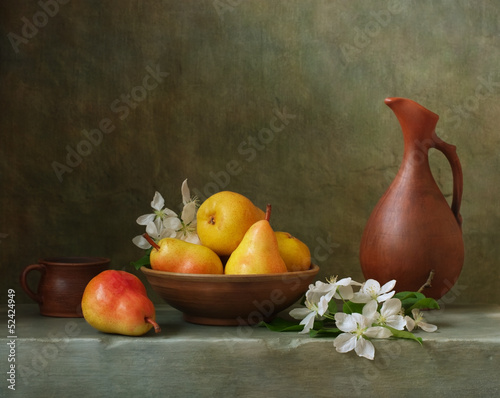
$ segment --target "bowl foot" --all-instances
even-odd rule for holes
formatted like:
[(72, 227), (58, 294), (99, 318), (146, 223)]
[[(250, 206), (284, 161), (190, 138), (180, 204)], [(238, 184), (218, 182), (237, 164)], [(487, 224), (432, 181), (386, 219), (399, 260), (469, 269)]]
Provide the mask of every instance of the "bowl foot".
[(253, 326), (257, 325), (262, 321), (269, 322), (274, 318), (272, 317), (250, 319), (246, 319), (241, 317), (235, 318), (212, 318), (193, 315), (183, 313), (183, 319), (187, 322), (200, 325), (219, 326)]

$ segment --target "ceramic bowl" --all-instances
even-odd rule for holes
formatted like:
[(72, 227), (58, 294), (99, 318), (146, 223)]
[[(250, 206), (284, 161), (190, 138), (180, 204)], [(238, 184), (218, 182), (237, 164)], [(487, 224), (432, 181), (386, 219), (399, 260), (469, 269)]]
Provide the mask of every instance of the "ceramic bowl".
[(142, 266), (141, 270), (156, 293), (169, 304), (183, 313), (184, 319), (191, 323), (210, 325), (254, 325), (264, 321), (268, 322), (279, 313), (297, 302), (307, 290), (309, 285), (313, 282), (319, 270), (318, 265), (312, 265), (309, 270), (276, 274), (237, 275), (191, 274), (156, 271)]

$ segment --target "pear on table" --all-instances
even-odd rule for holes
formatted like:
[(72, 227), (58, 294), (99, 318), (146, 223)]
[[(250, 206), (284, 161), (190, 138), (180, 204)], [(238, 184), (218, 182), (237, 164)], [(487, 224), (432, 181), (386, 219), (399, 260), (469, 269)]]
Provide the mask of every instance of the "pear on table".
[(165, 238), (156, 243), (146, 234), (142, 235), (149, 241), (153, 248), (150, 254), (150, 264), (152, 269), (157, 270), (170, 272), (200, 274), (223, 274), (223, 265), (218, 255), (207, 247), (200, 245), (188, 242), (175, 238)]
[(148, 296), (145, 288), (141, 281), (134, 275), (124, 271), (106, 270), (94, 277), (86, 286), (81, 302), (83, 315), (86, 321), (93, 327), (102, 332), (133, 336), (139, 336), (145, 334), (153, 327), (157, 333), (161, 330), (155, 319), (155, 308)]
[(230, 256), (225, 267), (225, 274), (260, 274), (283, 273), (287, 273), (287, 268), (284, 261), (280, 255), (277, 240), (274, 232), (269, 222), (271, 207), (272, 206), (268, 205), (265, 219), (256, 222), (248, 229), (240, 243)]
[(238, 246), (249, 228), (256, 222), (265, 218), (265, 213), (253, 204), (251, 200), (241, 194), (229, 191), (221, 191), (211, 196), (202, 203), (197, 212), (197, 232), (201, 242), (205, 246), (211, 249), (220, 256), (229, 256)]

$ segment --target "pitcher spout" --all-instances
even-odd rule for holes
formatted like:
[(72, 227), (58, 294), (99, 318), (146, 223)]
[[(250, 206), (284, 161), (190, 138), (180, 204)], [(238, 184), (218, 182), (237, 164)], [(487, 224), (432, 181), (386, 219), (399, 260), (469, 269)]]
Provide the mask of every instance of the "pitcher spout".
[(422, 140), (435, 137), (435, 128), (439, 119), (438, 115), (419, 104), (414, 101), (405, 98), (395, 97), (390, 97), (385, 99), (385, 104), (391, 108), (395, 114), (402, 128), (405, 138), (418, 139)]

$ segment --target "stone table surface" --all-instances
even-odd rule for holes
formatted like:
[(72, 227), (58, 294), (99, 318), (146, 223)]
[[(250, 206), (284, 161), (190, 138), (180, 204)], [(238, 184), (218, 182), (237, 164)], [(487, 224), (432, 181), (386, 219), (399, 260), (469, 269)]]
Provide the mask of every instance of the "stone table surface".
[[(40, 316), (36, 305), (18, 305), (16, 309), (15, 340), (9, 336), (7, 325), (7, 307), (0, 307), (5, 326), (1, 344), (2, 371), (4, 375), (0, 396), (39, 397), (334, 397), (423, 397), (489, 397), (500, 396), (500, 306), (451, 306), (426, 313), (426, 319), (440, 328), (434, 333), (417, 332), (424, 340), (422, 347), (414, 341), (392, 340), (374, 340), (376, 353), (373, 361), (358, 357), (354, 353), (340, 354), (335, 351), (332, 338), (313, 338), (293, 332), (277, 333), (262, 327), (234, 326), (230, 327), (193, 325), (184, 321), (180, 312), (166, 305), (157, 306), (157, 320), (163, 329), (160, 334), (151, 331), (144, 336), (136, 337), (103, 334), (90, 327), (83, 318), (53, 318)], [(10, 364), (15, 364), (15, 391), (8, 390), (8, 373)]]

